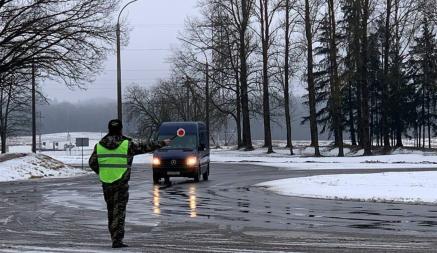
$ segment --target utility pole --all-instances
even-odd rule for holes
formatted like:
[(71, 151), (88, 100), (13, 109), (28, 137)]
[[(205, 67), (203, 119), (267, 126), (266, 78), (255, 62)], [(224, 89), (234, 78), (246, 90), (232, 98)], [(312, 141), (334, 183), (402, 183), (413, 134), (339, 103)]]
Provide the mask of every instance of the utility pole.
[(118, 16), (116, 27), (116, 37), (117, 57), (117, 105), (118, 119), (122, 121), (123, 116), (122, 103), (122, 92), (121, 71), (121, 39), (120, 22), (120, 18), (124, 10), (131, 4), (139, 0), (133, 0), (129, 2), (121, 9), (121, 10)]
[(117, 47), (117, 106), (118, 118), (121, 122), (122, 120), (122, 94), (121, 75), (121, 55), (120, 48), (121, 50), (120, 33), (120, 25), (118, 22), (116, 26)]
[(32, 64), (32, 152), (35, 153), (36, 153), (36, 75), (35, 64)]

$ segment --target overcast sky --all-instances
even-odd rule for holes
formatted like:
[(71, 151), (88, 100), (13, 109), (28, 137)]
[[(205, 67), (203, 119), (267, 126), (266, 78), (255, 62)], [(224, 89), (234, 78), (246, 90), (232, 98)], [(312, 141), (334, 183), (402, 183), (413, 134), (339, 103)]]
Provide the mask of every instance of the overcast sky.
[[(171, 53), (170, 49), (176, 47), (178, 43), (177, 36), (179, 31), (183, 29), (184, 22), (187, 16), (195, 15), (198, 13), (197, 4), (197, 0), (161, 0), (157, 1), (149, 0), (141, 0), (130, 5), (123, 15), (126, 19), (131, 29), (130, 36), (129, 45), (122, 49), (122, 72), (123, 86), (125, 87), (133, 83), (144, 85), (154, 85), (159, 78), (165, 78), (168, 74), (169, 66), (167, 60)], [(52, 83), (47, 81), (42, 86), (45, 94), (51, 99), (59, 101), (77, 102), (96, 99), (116, 99), (116, 60), (115, 55), (110, 54), (105, 64), (105, 71), (98, 76), (95, 82), (89, 85), (86, 91), (77, 90), (73, 91), (68, 90), (61, 84)]]

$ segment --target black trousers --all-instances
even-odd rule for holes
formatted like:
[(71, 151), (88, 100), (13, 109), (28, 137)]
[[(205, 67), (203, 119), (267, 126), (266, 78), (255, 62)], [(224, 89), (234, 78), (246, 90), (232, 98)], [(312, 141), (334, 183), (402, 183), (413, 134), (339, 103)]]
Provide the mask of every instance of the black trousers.
[(129, 197), (129, 186), (128, 182), (118, 182), (113, 184), (104, 184), (103, 186), (104, 198), (106, 202), (107, 206), (108, 216), (108, 228), (111, 235), (112, 242), (122, 242), (124, 238), (125, 230), (125, 226), (126, 208), (128, 203)]

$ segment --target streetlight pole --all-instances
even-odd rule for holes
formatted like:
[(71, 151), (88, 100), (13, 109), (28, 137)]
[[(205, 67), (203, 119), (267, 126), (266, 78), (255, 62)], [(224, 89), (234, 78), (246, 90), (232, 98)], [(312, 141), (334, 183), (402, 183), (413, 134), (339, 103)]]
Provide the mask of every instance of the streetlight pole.
[(128, 2), (121, 10), (118, 16), (116, 27), (116, 37), (117, 43), (116, 47), (117, 53), (117, 105), (118, 119), (122, 121), (123, 116), (122, 101), (122, 93), (121, 72), (121, 41), (120, 36), (121, 38), (120, 23), (120, 18), (124, 10), (131, 4), (138, 1), (139, 0), (131, 0), (133, 1)]

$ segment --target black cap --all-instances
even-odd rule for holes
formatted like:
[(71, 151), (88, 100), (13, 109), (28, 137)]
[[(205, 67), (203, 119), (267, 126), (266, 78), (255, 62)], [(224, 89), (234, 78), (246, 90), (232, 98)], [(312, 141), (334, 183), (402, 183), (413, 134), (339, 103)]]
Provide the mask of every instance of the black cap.
[(113, 119), (115, 120), (111, 120), (108, 124), (108, 129), (110, 134), (121, 134), (123, 127), (122, 121), (121, 121), (117, 119)]

